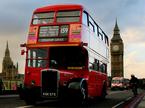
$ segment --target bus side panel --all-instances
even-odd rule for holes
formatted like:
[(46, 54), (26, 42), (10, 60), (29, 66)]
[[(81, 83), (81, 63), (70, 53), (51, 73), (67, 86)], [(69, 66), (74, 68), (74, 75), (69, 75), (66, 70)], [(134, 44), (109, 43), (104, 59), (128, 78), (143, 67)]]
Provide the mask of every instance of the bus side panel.
[(103, 82), (103, 77), (102, 79), (103, 75), (99, 72), (95, 71), (92, 70), (89, 74), (89, 95), (92, 96), (101, 96), (102, 90), (102, 88), (103, 84), (102, 86)]
[(98, 93), (97, 91), (97, 96), (101, 96), (103, 84), (103, 76), (101, 72), (97, 72), (96, 75), (97, 83), (96, 81), (97, 85), (97, 87)]
[(97, 96), (101, 96), (103, 84), (103, 74), (100, 72), (95, 71), (96, 75), (96, 81), (97, 85), (96, 86), (97, 92)]
[(89, 73), (89, 77), (88, 84), (89, 82), (88, 87), (88, 92), (90, 97), (93, 97), (97, 95), (97, 87), (96, 89), (97, 85), (96, 72), (90, 71)]

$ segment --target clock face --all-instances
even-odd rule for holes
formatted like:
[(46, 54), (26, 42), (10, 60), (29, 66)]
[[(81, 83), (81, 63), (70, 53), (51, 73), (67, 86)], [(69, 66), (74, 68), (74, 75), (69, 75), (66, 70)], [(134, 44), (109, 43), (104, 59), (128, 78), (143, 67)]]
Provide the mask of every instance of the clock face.
[(119, 45), (114, 45), (113, 47), (113, 51), (118, 51), (119, 49)]

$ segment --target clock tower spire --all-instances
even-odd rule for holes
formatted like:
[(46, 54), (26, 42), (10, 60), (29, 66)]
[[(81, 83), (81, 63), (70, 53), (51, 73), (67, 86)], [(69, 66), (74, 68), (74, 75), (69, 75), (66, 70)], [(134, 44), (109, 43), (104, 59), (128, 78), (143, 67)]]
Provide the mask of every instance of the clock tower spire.
[(124, 60), (123, 62), (124, 48), (124, 46), (123, 41), (120, 35), (120, 31), (117, 23), (117, 19), (115, 24), (113, 36), (111, 40), (110, 46), (111, 48), (110, 47), (111, 55), (111, 76), (114, 77), (124, 77), (124, 66), (123, 68), (124, 62), (123, 64)]
[(113, 37), (111, 40), (112, 41), (114, 41), (118, 40), (122, 41), (120, 34), (120, 31), (117, 23), (117, 19), (116, 18), (116, 23), (115, 24)]

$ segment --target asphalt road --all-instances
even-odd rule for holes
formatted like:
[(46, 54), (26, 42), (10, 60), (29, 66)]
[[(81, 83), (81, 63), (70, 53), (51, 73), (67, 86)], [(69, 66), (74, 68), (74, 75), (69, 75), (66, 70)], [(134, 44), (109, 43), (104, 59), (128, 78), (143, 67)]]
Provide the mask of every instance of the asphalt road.
[[(19, 98), (18, 95), (14, 95), (12, 96), (8, 96), (0, 97), (0, 108), (61, 108), (59, 107), (63, 108), (83, 108), (81, 106), (77, 104), (77, 105), (74, 103), (73, 102), (68, 104), (69, 103), (54, 101), (49, 101), (37, 102), (37, 105), (36, 106), (30, 105), (26, 105), (24, 101)], [(100, 100), (99, 98), (95, 100), (96, 99), (90, 99), (87, 105), (83, 107), (84, 108), (121, 108), (123, 107), (125, 102), (131, 98), (133, 96), (131, 91), (129, 90), (126, 90), (122, 91), (109, 91), (109, 96), (108, 94), (105, 100)]]

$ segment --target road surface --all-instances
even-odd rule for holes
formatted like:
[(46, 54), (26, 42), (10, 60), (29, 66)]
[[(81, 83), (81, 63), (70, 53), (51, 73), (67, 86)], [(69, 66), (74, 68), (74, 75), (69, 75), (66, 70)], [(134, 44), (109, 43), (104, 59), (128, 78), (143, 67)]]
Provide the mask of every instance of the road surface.
[[(49, 101), (37, 102), (37, 104), (35, 106), (31, 105), (26, 105), (24, 101), (20, 99), (18, 95), (13, 95), (9, 96), (0, 96), (0, 108), (58, 108), (62, 107), (69, 108), (80, 108), (83, 106), (78, 105), (75, 105), (75, 103), (69, 103), (69, 104), (64, 102), (54, 101)], [(88, 100), (90, 101), (88, 103), (85, 107), (84, 105), (83, 108), (123, 108), (125, 103), (130, 99), (133, 97), (132, 92), (129, 90), (125, 90), (123, 91), (109, 91), (109, 93), (106, 98), (105, 100), (100, 100), (99, 98), (95, 100), (95, 99)]]

